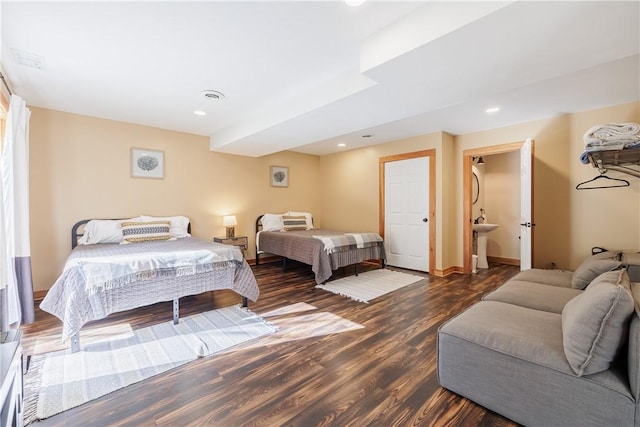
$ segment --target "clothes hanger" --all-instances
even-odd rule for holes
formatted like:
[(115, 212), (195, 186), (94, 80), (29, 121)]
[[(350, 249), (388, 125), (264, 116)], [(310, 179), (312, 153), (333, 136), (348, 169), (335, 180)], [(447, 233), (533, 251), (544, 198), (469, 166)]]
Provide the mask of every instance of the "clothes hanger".
[[(623, 179), (617, 178), (608, 177), (604, 172), (599, 172), (601, 174), (589, 180), (580, 183), (576, 185), (576, 190), (599, 189), (611, 188), (622, 187), (626, 187), (630, 186), (629, 181)], [(601, 179), (605, 179), (616, 183), (610, 183), (610, 185), (604, 185), (589, 187), (583, 187), (583, 185), (594, 182)]]

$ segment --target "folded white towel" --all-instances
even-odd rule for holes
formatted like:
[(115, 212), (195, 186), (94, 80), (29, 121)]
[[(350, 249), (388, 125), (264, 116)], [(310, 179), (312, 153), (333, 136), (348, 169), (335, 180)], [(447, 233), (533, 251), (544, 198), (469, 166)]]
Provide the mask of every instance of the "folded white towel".
[(604, 139), (595, 139), (585, 144), (585, 150), (592, 151), (619, 150), (638, 144), (640, 141), (640, 135), (636, 135), (634, 136), (627, 136), (611, 137)]
[(605, 124), (597, 125), (589, 129), (584, 135), (583, 139), (586, 146), (596, 146), (600, 142), (605, 141), (628, 142), (640, 133), (640, 124), (634, 123), (621, 123), (617, 124)]

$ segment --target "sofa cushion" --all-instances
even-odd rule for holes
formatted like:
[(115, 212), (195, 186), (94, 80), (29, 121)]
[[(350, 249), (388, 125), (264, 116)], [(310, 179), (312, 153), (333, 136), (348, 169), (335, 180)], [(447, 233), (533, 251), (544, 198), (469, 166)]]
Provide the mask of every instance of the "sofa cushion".
[(597, 277), (586, 289), (583, 293), (577, 296), (567, 303), (562, 312), (562, 328), (564, 352), (571, 367), (578, 376), (587, 375), (608, 369), (617, 354), (627, 335), (628, 322), (634, 309), (634, 304), (630, 289), (630, 283), (625, 269), (616, 271), (604, 273)]
[(611, 258), (600, 258), (604, 254), (598, 254), (584, 260), (580, 266), (576, 270), (573, 274), (571, 282), (571, 287), (578, 289), (585, 289), (592, 281), (603, 273), (610, 271), (619, 269), (623, 264), (619, 259)]
[(544, 269), (531, 269), (522, 271), (517, 274), (510, 280), (514, 280), (539, 283), (551, 286), (570, 288), (573, 275), (573, 272), (564, 270), (558, 270), (554, 269), (550, 270)]
[(568, 287), (562, 287), (512, 279), (491, 293), (483, 297), (483, 300), (490, 301), (497, 301), (558, 314), (561, 314), (563, 309), (567, 302), (568, 302), (584, 291)]
[(572, 371), (563, 353), (562, 340), (562, 318), (560, 314), (541, 311), (495, 301), (481, 301), (447, 322), (439, 329), (439, 334), (449, 334), (490, 349), (516, 358), (525, 360), (564, 372), (572, 373)]

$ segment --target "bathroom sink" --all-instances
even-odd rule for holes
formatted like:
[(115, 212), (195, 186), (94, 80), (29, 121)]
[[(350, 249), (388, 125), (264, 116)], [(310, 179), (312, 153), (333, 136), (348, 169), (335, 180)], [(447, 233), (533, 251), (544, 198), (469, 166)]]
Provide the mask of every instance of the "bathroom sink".
[(497, 224), (493, 224), (481, 223), (479, 224), (474, 224), (472, 225), (473, 229), (473, 231), (482, 232), (489, 232), (494, 230), (500, 226)]
[(473, 230), (477, 232), (477, 253), (478, 259), (477, 264), (477, 268), (489, 268), (486, 251), (488, 237), (488, 233), (494, 230), (500, 226), (497, 224), (479, 223), (481, 224), (472, 224)]

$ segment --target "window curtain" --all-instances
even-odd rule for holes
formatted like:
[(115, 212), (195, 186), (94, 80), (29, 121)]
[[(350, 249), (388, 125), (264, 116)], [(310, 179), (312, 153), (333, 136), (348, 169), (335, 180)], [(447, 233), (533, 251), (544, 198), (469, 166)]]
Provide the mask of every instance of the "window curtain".
[(7, 324), (2, 326), (30, 323), (35, 320), (31, 266), (30, 241), (29, 188), (29, 121), (31, 112), (22, 98), (12, 94), (6, 121), (5, 136), (0, 157), (0, 172), (2, 204), (1, 222), (3, 227), (0, 235), (2, 242), (0, 269), (4, 286), (2, 306)]

